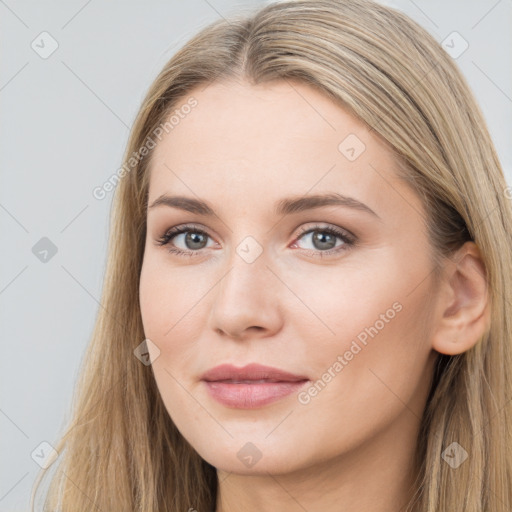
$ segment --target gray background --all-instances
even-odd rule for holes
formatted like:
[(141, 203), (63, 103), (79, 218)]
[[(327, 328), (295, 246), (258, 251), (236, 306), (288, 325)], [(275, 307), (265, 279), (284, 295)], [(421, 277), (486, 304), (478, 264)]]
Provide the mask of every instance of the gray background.
[[(130, 126), (149, 84), (172, 54), (204, 25), (241, 7), (252, 8), (265, 2), (228, 0), (150, 1), (52, 0), (47, 2), (0, 0), (0, 33), (2, 48), (0, 87), (2, 121), (0, 125), (1, 161), (0, 220), (3, 237), (0, 270), (0, 311), (2, 326), (2, 353), (0, 373), (0, 511), (28, 511), (30, 491), (39, 468), (31, 455), (43, 441), (54, 443), (66, 423), (77, 371), (97, 315), (106, 255), (108, 222), (112, 193), (102, 200), (94, 199), (91, 191), (119, 169)], [(512, 0), (486, 1), (400, 0), (383, 2), (403, 10), (432, 33), (440, 43), (455, 30), (469, 43), (469, 48), (456, 59), (483, 109), (509, 184), (512, 180), (512, 151), (510, 141), (512, 122), (511, 24)], [(32, 251), (44, 236), (58, 249), (56, 254), (43, 263)], [(59, 45), (54, 53), (45, 59), (31, 47), (32, 43), (41, 52), (51, 49), (52, 40), (39, 34), (46, 30)]]

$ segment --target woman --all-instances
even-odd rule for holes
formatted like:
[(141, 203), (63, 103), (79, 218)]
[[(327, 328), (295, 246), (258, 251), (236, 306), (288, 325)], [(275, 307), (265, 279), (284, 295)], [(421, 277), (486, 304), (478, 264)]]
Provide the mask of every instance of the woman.
[(508, 511), (512, 509), (511, 404), (511, 284), (512, 214), (505, 179), (482, 115), (460, 71), (429, 34), (401, 13), (366, 0), (303, 0), (270, 4), (252, 15), (214, 22), (186, 44), (167, 64), (149, 90), (132, 130), (114, 203), (103, 303), (84, 365), (72, 421), (56, 449), (61, 455), (46, 502), (47, 510), (231, 511), (236, 510)]

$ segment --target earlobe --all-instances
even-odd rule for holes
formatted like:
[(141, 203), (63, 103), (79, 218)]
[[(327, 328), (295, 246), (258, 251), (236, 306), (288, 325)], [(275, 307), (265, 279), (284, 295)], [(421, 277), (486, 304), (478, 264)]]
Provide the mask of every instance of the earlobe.
[(479, 249), (474, 242), (466, 242), (457, 252), (454, 256), (447, 260), (443, 282), (440, 284), (437, 308), (437, 315), (432, 320), (436, 323), (433, 327), (432, 348), (443, 354), (454, 355), (462, 353), (470, 349), (480, 341), (490, 327), (490, 308), (487, 278), (485, 268)]

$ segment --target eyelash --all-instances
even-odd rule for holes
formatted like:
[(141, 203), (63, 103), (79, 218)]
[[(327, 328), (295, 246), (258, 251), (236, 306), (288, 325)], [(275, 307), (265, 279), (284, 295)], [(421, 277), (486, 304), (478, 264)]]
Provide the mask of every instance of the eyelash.
[[(297, 241), (306, 234), (313, 232), (327, 233), (338, 237), (343, 241), (343, 245), (337, 248), (330, 249), (325, 251), (315, 250), (304, 250), (310, 255), (322, 257), (349, 250), (356, 244), (356, 237), (346, 232), (333, 227), (327, 227), (316, 225), (308, 228), (302, 228), (295, 241)], [(192, 225), (185, 225), (174, 227), (169, 230), (161, 237), (156, 240), (157, 246), (164, 246), (169, 244), (173, 238), (180, 234), (189, 232), (198, 233), (209, 237), (208, 233), (196, 226)], [(181, 256), (195, 256), (200, 255), (202, 250), (191, 251), (187, 251), (171, 246), (166, 249), (171, 253)]]

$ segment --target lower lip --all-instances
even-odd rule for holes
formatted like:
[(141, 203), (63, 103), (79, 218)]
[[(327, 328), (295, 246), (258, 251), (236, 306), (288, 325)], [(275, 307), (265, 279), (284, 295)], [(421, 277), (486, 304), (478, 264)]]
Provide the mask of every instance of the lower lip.
[(295, 382), (279, 382), (257, 383), (252, 384), (246, 383), (231, 383), (216, 381), (204, 381), (211, 396), (220, 403), (229, 407), (244, 409), (254, 409), (269, 404), (296, 392), (309, 381), (306, 380)]

